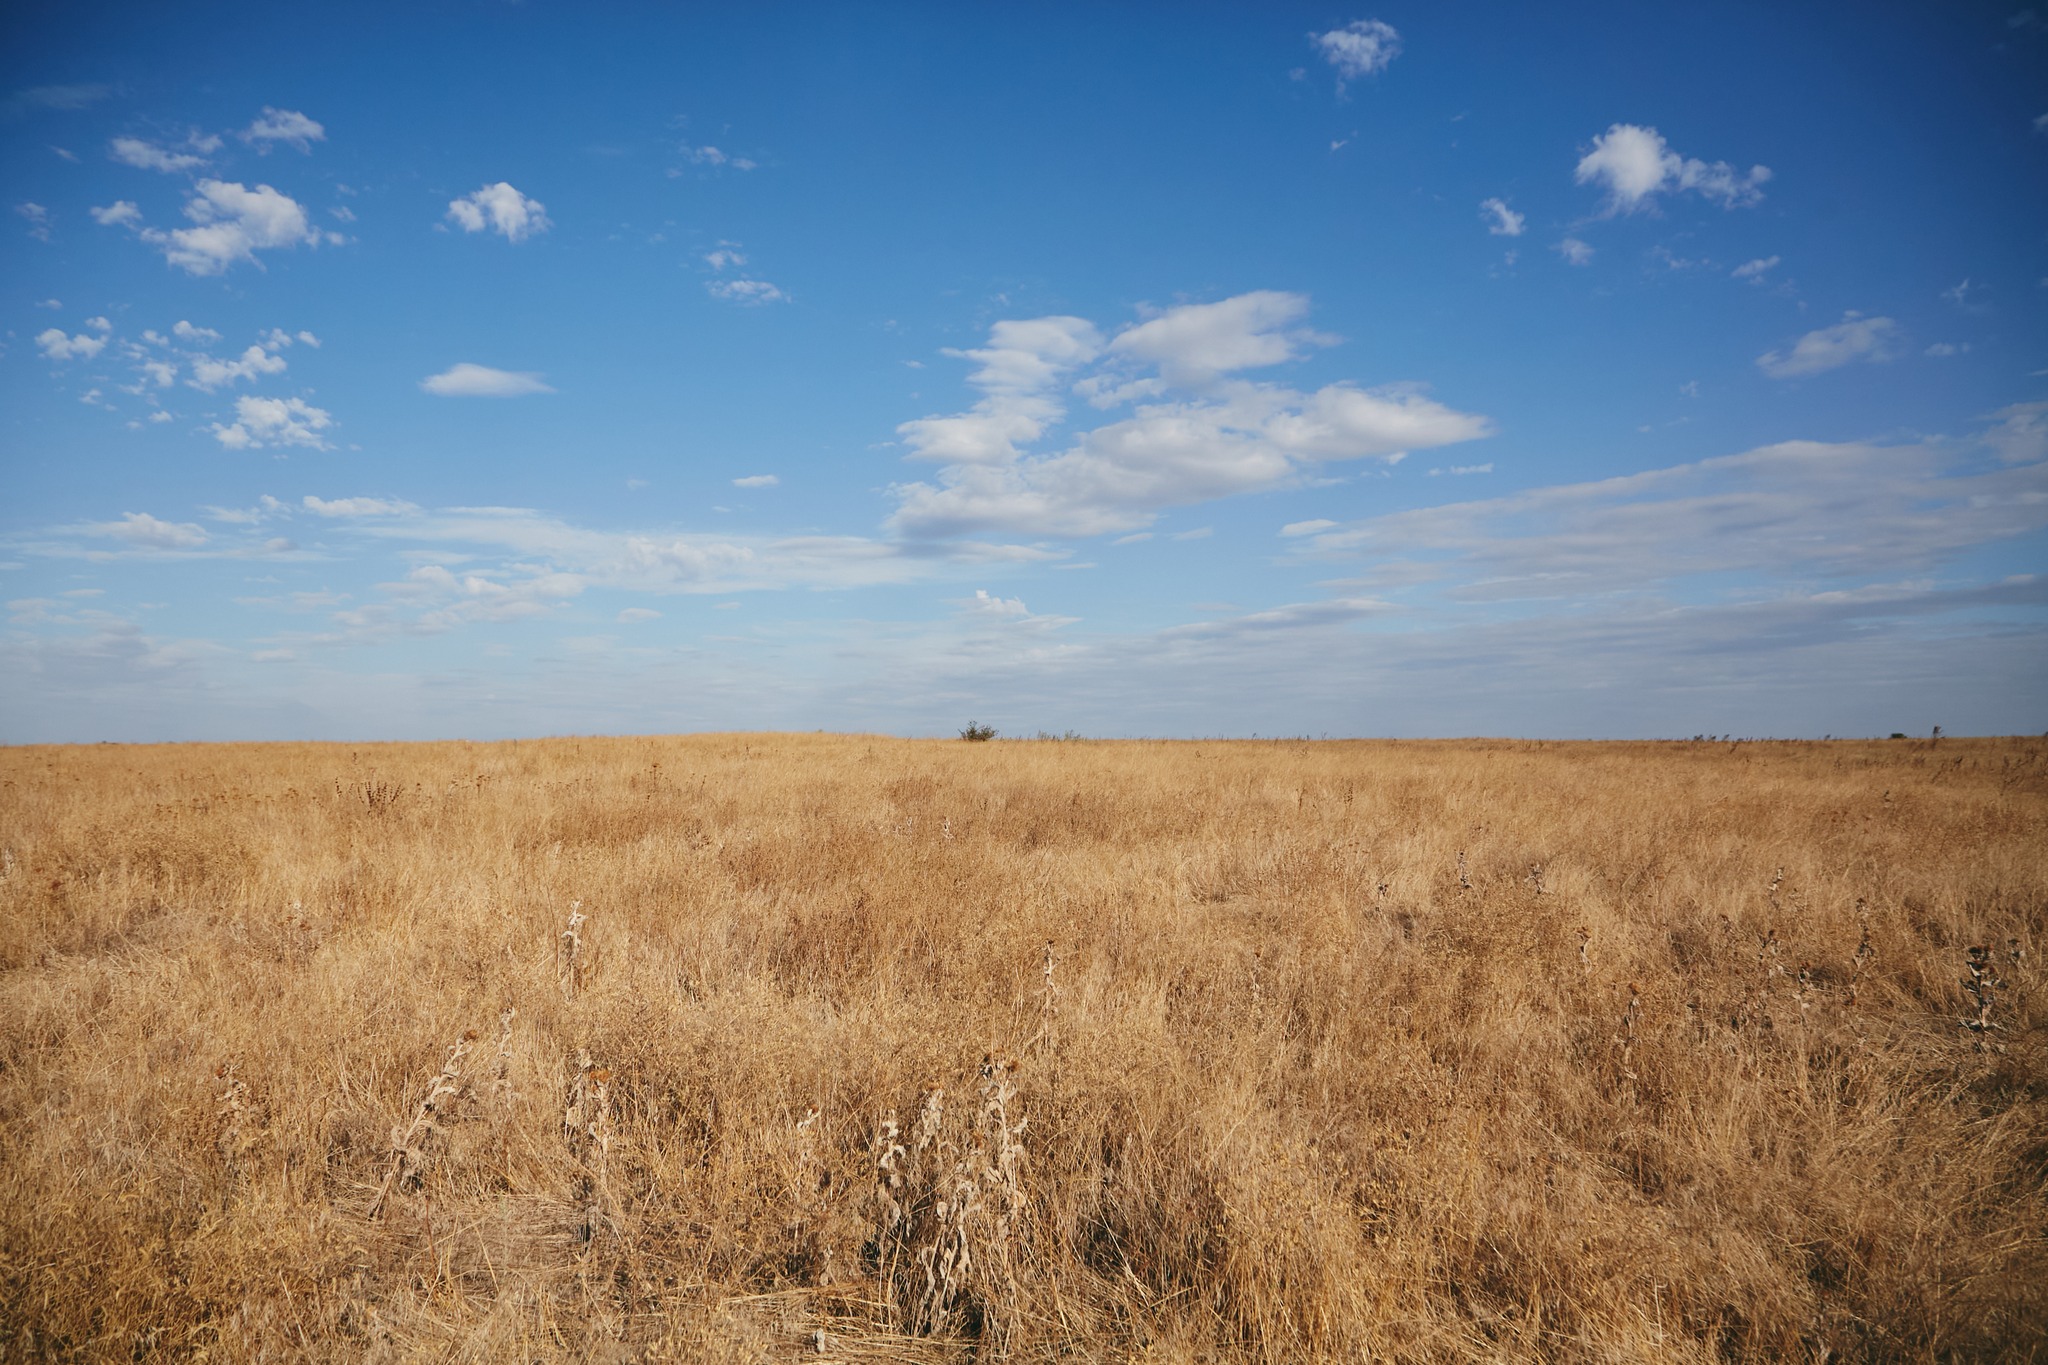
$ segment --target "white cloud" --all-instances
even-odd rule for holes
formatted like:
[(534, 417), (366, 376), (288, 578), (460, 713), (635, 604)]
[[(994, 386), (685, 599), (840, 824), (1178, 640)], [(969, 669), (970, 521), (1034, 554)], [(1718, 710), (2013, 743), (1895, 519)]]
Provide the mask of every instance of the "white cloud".
[(616, 618), (619, 623), (628, 624), (639, 623), (657, 619), (663, 616), (661, 612), (648, 608), (634, 607), (622, 610)]
[(161, 409), (150, 412), (147, 421), (157, 424), (167, 423), (175, 420), (173, 414)]
[(757, 279), (742, 278), (730, 280), (707, 281), (706, 290), (716, 298), (747, 306), (756, 306), (788, 301), (788, 295), (774, 284)]
[(119, 226), (136, 224), (142, 220), (138, 206), (132, 201), (120, 200), (109, 206), (91, 208), (89, 212), (96, 222), (104, 226)]
[(736, 478), (731, 481), (734, 486), (744, 488), (751, 488), (772, 487), (779, 484), (779, 477), (773, 474), (763, 474)]
[(175, 152), (143, 139), (131, 137), (117, 137), (110, 142), (109, 158), (131, 167), (167, 173), (184, 172), (205, 164), (206, 156), (185, 152)]
[(60, 300), (53, 298), (47, 298), (37, 302), (34, 306), (38, 308), (50, 310), (61, 310), (63, 305)]
[(1599, 183), (1608, 191), (1607, 213), (1632, 212), (1649, 204), (1658, 193), (1694, 191), (1725, 208), (1751, 205), (1762, 199), (1761, 186), (1772, 177), (1769, 168), (1759, 165), (1742, 175), (1726, 162), (1709, 163), (1682, 157), (1671, 149), (1655, 128), (1617, 123), (1598, 137), (1577, 164), (1575, 178), (1578, 184)]
[(51, 239), (51, 223), (49, 213), (45, 206), (32, 202), (25, 202), (15, 206), (15, 212), (29, 223), (28, 233), (31, 237), (46, 242)]
[(140, 228), (140, 237), (163, 251), (168, 262), (198, 276), (217, 275), (239, 260), (255, 261), (256, 250), (318, 243), (322, 236), (310, 226), (304, 207), (266, 184), (252, 190), (239, 183), (208, 179), (197, 182), (196, 195), (185, 204), (185, 213), (197, 226), (165, 232), (157, 229)]
[(1353, 79), (1382, 72), (1401, 53), (1401, 42), (1397, 31), (1390, 25), (1378, 19), (1354, 20), (1344, 28), (1310, 35), (1311, 41), (1342, 78)]
[(1294, 538), (1318, 533), (1339, 525), (1336, 521), (1318, 518), (1285, 524), (1280, 531), (1281, 537)]
[(465, 232), (496, 231), (513, 243), (546, 231), (551, 226), (543, 204), (524, 195), (507, 182), (497, 182), (450, 203), (445, 216), (459, 225)]
[(1731, 277), (1760, 283), (1766, 273), (1781, 263), (1781, 256), (1773, 255), (1766, 258), (1753, 259), (1731, 270)]
[(1594, 248), (1583, 240), (1567, 237), (1557, 244), (1555, 248), (1569, 265), (1583, 266), (1589, 263), (1595, 253)]
[(83, 334), (68, 336), (59, 328), (49, 328), (37, 335), (36, 344), (47, 358), (57, 361), (93, 358), (104, 348), (107, 339)]
[(327, 500), (307, 494), (302, 500), (303, 507), (317, 515), (328, 518), (351, 518), (407, 516), (417, 514), (422, 510), (416, 505), (405, 500), (356, 497)]
[(704, 255), (702, 259), (716, 271), (723, 271), (729, 268), (746, 265), (748, 257), (739, 249), (739, 243), (721, 242), (717, 248)]
[(1182, 531), (1170, 535), (1172, 540), (1181, 542), (1201, 540), (1210, 538), (1213, 534), (1213, 528), (1205, 526)]
[(1981, 290), (1982, 286), (1977, 285), (1969, 278), (1965, 278), (1952, 288), (1942, 291), (1940, 297), (1960, 308), (1968, 308), (1970, 295), (1974, 292)]
[[(1309, 393), (1224, 377), (1229, 371), (1279, 363), (1319, 336), (1286, 329), (1306, 312), (1305, 298), (1264, 291), (1208, 305), (1187, 305), (1133, 326), (1107, 345), (1083, 318), (1059, 317), (999, 323), (985, 349), (956, 354), (980, 364), (969, 380), (986, 395), (968, 412), (907, 422), (897, 428), (914, 457), (941, 463), (937, 482), (899, 485), (891, 527), (915, 538), (946, 537), (979, 528), (1066, 538), (1118, 533), (1144, 527), (1165, 508), (1288, 485), (1323, 463), (1370, 458), (1397, 461), (1407, 450), (1473, 439), (1491, 432), (1487, 419), (1443, 407), (1411, 384), (1367, 389), (1339, 382)], [(1028, 454), (1026, 448), (1066, 415), (1058, 390), (1069, 385), (1099, 407), (1139, 401), (1131, 416), (1079, 433), (1061, 453)], [(1072, 383), (1074, 373), (1099, 360), (1100, 368)]]
[(1465, 476), (1491, 473), (1495, 466), (1490, 462), (1481, 464), (1462, 466), (1451, 466), (1447, 468), (1432, 468), (1427, 471), (1427, 476), (1434, 477), (1447, 474), (1451, 476)]
[(2048, 402), (2030, 402), (2010, 405), (1991, 414), (1991, 419), (1999, 424), (1985, 434), (1984, 440), (2001, 461), (2010, 465), (2030, 464), (2048, 460)]
[(1305, 295), (1276, 291), (1254, 291), (1212, 304), (1180, 306), (1122, 331), (1107, 347), (1111, 353), (1158, 366), (1166, 383), (1193, 387), (1235, 370), (1269, 367), (1298, 357), (1306, 344), (1328, 344), (1332, 339), (1305, 329), (1288, 329), (1307, 314), (1309, 302)]
[(418, 386), (425, 392), (443, 397), (506, 397), (555, 392), (537, 372), (511, 372), (466, 362), (453, 365), (446, 371), (423, 379)]
[(221, 334), (213, 329), (197, 326), (186, 320), (181, 320), (172, 326), (172, 334), (180, 339), (202, 343), (218, 342), (221, 338)]
[(181, 550), (197, 548), (209, 542), (207, 533), (196, 524), (167, 522), (145, 513), (128, 512), (120, 521), (89, 524), (82, 529), (89, 535), (119, 539), (139, 549), (154, 550)]
[(250, 345), (238, 359), (223, 361), (207, 355), (196, 355), (190, 360), (191, 376), (186, 382), (191, 387), (208, 392), (239, 380), (255, 380), (262, 376), (283, 373), (288, 365), (282, 357), (270, 353), (260, 346)]
[(296, 398), (268, 398), (245, 396), (236, 400), (237, 421), (228, 425), (216, 423), (209, 428), (222, 445), (230, 449), (270, 448), (295, 446), (316, 449), (330, 448), (320, 433), (334, 425), (330, 413)]
[(1894, 359), (1903, 334), (1898, 324), (1888, 317), (1864, 317), (1852, 312), (1840, 324), (1810, 332), (1799, 338), (1788, 352), (1770, 351), (1758, 357), (1755, 364), (1773, 378), (1790, 378), (1820, 373), (1860, 361), (1874, 363)]
[(260, 116), (245, 130), (236, 135), (244, 141), (256, 146), (259, 151), (267, 151), (270, 145), (281, 142), (294, 147), (301, 152), (310, 152), (310, 142), (325, 140), (324, 126), (300, 112), (264, 106)]
[(1489, 235), (1519, 236), (1523, 234), (1526, 220), (1525, 215), (1515, 212), (1499, 197), (1483, 200), (1480, 206), (1482, 217), (1488, 220)]
[(1970, 343), (1936, 342), (1925, 348), (1924, 354), (1930, 357), (1945, 358), (1968, 353), (1971, 348)]

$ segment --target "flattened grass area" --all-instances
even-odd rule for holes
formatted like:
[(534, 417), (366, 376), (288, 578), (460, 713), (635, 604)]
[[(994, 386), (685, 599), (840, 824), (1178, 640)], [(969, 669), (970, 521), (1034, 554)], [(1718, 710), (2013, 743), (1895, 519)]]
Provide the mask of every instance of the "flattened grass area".
[(2040, 957), (2048, 902), (2048, 743), (2038, 740), (1623, 744), (907, 741), (861, 736), (728, 735), (475, 744), (13, 748), (0, 750), (0, 1335), (9, 1359), (343, 1359), (2032, 1360), (2048, 1353), (2048, 1047)]

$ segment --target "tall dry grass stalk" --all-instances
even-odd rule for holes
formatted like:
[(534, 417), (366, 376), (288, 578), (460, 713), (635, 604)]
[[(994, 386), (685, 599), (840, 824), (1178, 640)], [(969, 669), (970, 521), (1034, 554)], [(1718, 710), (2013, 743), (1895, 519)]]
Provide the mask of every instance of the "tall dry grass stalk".
[(2048, 916), (2048, 745), (2032, 740), (1811, 744), (917, 743), (865, 737), (714, 736), (479, 745), (0, 749), (0, 1360), (457, 1360), (2041, 1360), (2048, 1348), (2048, 1048), (2037, 951)]

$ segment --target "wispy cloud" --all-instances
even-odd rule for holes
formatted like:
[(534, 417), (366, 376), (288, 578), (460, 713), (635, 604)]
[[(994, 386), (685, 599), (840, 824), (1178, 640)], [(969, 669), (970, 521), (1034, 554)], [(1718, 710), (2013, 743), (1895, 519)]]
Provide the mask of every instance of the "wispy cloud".
[(1879, 363), (1896, 357), (1904, 330), (1889, 317), (1865, 317), (1851, 311), (1840, 324), (1805, 333), (1787, 351), (1774, 350), (1757, 357), (1756, 365), (1772, 378), (1798, 378), (1835, 369), (1854, 363)]

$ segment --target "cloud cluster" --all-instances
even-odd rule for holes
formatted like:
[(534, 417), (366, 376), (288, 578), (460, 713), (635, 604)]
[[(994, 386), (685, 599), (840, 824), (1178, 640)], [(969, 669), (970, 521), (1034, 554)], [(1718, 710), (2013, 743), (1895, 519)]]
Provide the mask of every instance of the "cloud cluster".
[(236, 399), (236, 420), (230, 424), (214, 423), (209, 429), (222, 446), (235, 450), (296, 447), (320, 450), (329, 449), (329, 444), (322, 434), (334, 425), (331, 414), (296, 397), (280, 398), (245, 396)]
[(1741, 174), (1727, 162), (1708, 163), (1678, 155), (1654, 127), (1617, 123), (1596, 138), (1576, 166), (1575, 177), (1578, 184), (1597, 183), (1607, 190), (1606, 213), (1633, 212), (1651, 206), (1656, 196), (1663, 193), (1695, 192), (1726, 209), (1751, 205), (1762, 199), (1761, 186), (1771, 178), (1771, 171), (1760, 164)]
[(183, 212), (196, 226), (167, 231), (141, 226), (141, 215), (134, 203), (125, 200), (91, 212), (101, 225), (130, 227), (140, 238), (161, 250), (169, 263), (197, 276), (220, 275), (238, 261), (256, 262), (256, 251), (341, 240), (311, 227), (305, 208), (288, 196), (263, 183), (252, 189), (238, 182), (203, 179), (197, 182)]
[(445, 217), (469, 233), (496, 231), (510, 242), (518, 242), (547, 231), (551, 225), (543, 204), (524, 195), (510, 184), (501, 181), (450, 202)]
[[(1305, 296), (1262, 290), (1221, 301), (1169, 309), (1106, 338), (1086, 319), (1058, 316), (997, 323), (985, 348), (948, 353), (977, 365), (969, 380), (984, 396), (967, 411), (904, 422), (897, 430), (913, 458), (940, 464), (936, 482), (899, 485), (891, 529), (917, 540), (987, 530), (1057, 538), (1126, 532), (1149, 524), (1166, 508), (1293, 484), (1329, 463), (1372, 458), (1395, 461), (1407, 452), (1489, 435), (1488, 419), (1447, 408), (1411, 384), (1364, 388), (1341, 382), (1309, 392), (1236, 378), (1237, 372), (1279, 365), (1331, 340), (1298, 325), (1308, 310)], [(1078, 433), (1063, 451), (1040, 454), (1029, 449), (1066, 416), (1068, 392), (1103, 410), (1133, 405), (1129, 415)]]

